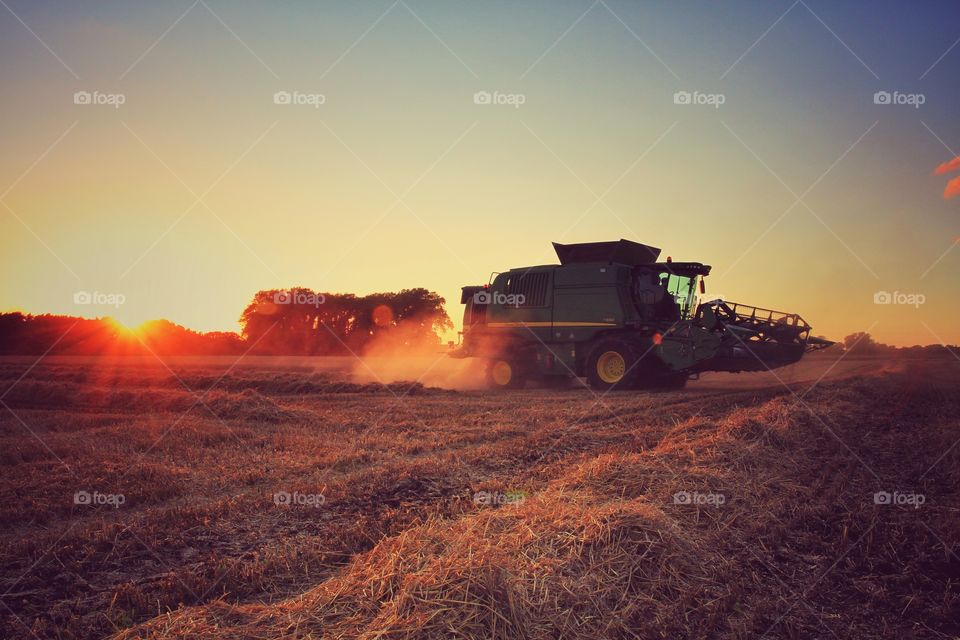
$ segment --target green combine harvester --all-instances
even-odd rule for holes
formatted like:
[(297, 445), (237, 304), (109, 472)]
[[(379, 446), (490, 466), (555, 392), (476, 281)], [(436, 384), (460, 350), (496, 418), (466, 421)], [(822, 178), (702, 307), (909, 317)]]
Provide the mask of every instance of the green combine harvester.
[(480, 357), (487, 361), (486, 376), (490, 388), (520, 388), (530, 379), (544, 385), (565, 384), (572, 377), (585, 377), (595, 389), (682, 388), (689, 379), (705, 371), (762, 371), (795, 363), (807, 352), (831, 346), (832, 342), (810, 336), (811, 327), (798, 315), (719, 300), (698, 300), (705, 292), (704, 280), (712, 267), (696, 262), (657, 262), (661, 249), (622, 239), (618, 241), (562, 245), (553, 243), (561, 264), (517, 268), (493, 275), (488, 285), (462, 287), (461, 302), (465, 307), (460, 343), (449, 354), (456, 358)]

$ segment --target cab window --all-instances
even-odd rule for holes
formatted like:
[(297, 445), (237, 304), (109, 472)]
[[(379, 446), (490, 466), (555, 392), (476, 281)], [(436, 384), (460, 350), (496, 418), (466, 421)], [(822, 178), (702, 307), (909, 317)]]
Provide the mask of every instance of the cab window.
[(660, 274), (661, 284), (665, 284), (667, 292), (672, 296), (680, 308), (680, 313), (682, 318), (689, 318), (695, 306), (696, 277), (685, 276), (664, 272)]

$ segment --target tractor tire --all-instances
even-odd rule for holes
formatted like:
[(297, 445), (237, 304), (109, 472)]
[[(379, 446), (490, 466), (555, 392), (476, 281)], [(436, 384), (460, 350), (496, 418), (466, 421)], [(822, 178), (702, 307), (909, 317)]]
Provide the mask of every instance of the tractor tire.
[(487, 363), (485, 375), (487, 385), (489, 389), (519, 389), (524, 387), (527, 377), (522, 367), (514, 360), (502, 358), (492, 358)]
[(591, 388), (598, 390), (624, 390), (633, 388), (639, 372), (639, 359), (640, 355), (636, 346), (624, 340), (612, 338), (600, 341), (591, 351), (587, 359), (586, 366), (587, 379)]

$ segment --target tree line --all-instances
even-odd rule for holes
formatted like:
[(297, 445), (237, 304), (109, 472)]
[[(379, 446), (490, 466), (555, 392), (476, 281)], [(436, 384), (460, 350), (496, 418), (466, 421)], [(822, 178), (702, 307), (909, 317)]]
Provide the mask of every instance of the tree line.
[(949, 353), (960, 354), (960, 346), (942, 345), (938, 344), (918, 345), (906, 347), (898, 347), (878, 342), (868, 332), (856, 332), (847, 336), (831, 348), (845, 351), (851, 354), (864, 355), (910, 356), (945, 355)]
[(130, 331), (109, 318), (88, 319), (48, 314), (35, 315), (13, 312), (0, 314), (0, 355), (30, 355), (53, 354), (86, 355), (235, 355), (246, 353), (268, 355), (361, 355), (371, 348), (389, 342), (392, 349), (409, 350), (439, 347), (443, 333), (454, 328), (444, 308), (445, 300), (436, 293), (420, 288), (361, 296), (350, 294), (322, 293), (299, 287), (258, 291), (240, 315), (240, 332), (197, 332), (166, 320), (151, 321)]
[(343, 355), (364, 353), (369, 346), (389, 338), (399, 348), (418, 349), (440, 346), (442, 333), (454, 327), (444, 307), (445, 299), (435, 293), (421, 288), (407, 289), (394, 293), (378, 293), (362, 296), (316, 292), (304, 287), (287, 290), (259, 291), (241, 315), (242, 337), (254, 353), (301, 355)]
[(238, 334), (230, 332), (196, 332), (166, 320), (148, 321), (134, 333), (108, 318), (89, 319), (49, 314), (33, 315), (13, 312), (0, 314), (0, 355), (151, 355), (230, 355), (242, 352), (242, 339)]

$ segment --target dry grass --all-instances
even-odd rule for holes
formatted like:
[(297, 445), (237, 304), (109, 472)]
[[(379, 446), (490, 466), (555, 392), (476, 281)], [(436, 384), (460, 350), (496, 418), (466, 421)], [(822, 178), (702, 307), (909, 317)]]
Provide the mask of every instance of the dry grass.
[[(131, 367), (114, 376), (102, 367), (40, 364), (4, 398), (37, 439), (8, 411), (0, 422), (2, 591), (3, 637), (233, 638), (318, 637), (550, 638), (953, 637), (960, 633), (959, 452), (957, 362), (912, 362), (902, 371), (824, 381), (801, 402), (780, 385), (720, 389), (705, 385), (681, 393), (608, 395), (599, 405), (587, 390), (533, 390), (500, 395), (352, 384), (302, 367), (253, 367), (230, 372), (204, 399), (205, 407), (163, 368)], [(222, 375), (208, 366), (178, 369), (179, 378), (202, 393)], [(72, 504), (79, 490), (124, 494), (120, 508)], [(876, 505), (875, 491), (923, 494), (922, 507)], [(320, 506), (274, 504), (276, 491), (325, 496)], [(0, 366), (0, 389), (17, 380), (26, 366)], [(512, 499), (504, 504), (477, 504), (477, 491)], [(676, 493), (702, 497), (706, 504), (676, 503)]]

